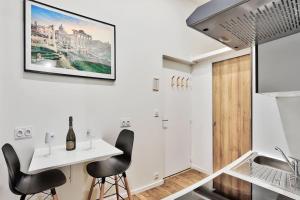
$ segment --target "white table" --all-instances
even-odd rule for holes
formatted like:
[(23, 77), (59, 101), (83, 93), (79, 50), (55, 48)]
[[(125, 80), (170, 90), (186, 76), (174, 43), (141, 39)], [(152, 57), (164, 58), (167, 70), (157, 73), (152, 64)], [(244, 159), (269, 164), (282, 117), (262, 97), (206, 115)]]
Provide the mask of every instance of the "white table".
[(38, 172), (50, 169), (58, 168), (86, 162), (94, 160), (100, 160), (108, 158), (114, 156), (119, 155), (124, 153), (120, 150), (101, 139), (96, 139), (98, 140), (93, 140), (93, 145), (91, 150), (89, 141), (77, 143), (76, 150), (72, 151), (66, 151), (65, 147), (64, 145), (58, 146), (52, 146), (52, 155), (48, 155), (48, 148), (39, 148), (35, 149), (28, 171), (32, 173)]

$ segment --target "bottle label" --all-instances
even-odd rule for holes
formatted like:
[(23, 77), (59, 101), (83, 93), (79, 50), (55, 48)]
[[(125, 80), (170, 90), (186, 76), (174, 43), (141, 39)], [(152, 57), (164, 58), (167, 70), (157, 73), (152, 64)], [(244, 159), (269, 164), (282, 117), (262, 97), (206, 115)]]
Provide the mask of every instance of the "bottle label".
[(73, 141), (67, 141), (66, 146), (67, 151), (68, 150), (72, 150), (75, 149), (75, 145)]

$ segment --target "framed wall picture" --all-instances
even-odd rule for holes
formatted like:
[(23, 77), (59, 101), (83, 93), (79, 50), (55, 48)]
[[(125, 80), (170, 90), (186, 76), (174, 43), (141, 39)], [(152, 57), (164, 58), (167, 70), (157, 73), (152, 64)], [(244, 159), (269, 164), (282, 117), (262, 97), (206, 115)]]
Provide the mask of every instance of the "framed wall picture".
[(25, 0), (24, 6), (25, 14), (25, 64), (24, 71), (52, 74), (85, 77), (114, 80), (116, 79), (116, 34), (115, 25), (90, 18), (32, 0)]

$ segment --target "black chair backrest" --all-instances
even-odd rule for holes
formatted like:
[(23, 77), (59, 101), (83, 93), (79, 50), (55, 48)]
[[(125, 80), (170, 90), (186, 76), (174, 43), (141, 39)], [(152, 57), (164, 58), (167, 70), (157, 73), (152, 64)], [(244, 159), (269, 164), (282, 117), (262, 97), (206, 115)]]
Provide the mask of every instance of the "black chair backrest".
[(134, 139), (134, 132), (126, 129), (125, 129), (121, 131), (117, 139), (115, 147), (116, 147), (124, 152), (123, 153), (120, 157), (124, 158), (130, 165), (132, 154), (133, 145)]
[(20, 194), (19, 192), (15, 190), (15, 186), (16, 182), (21, 174), (20, 167), (20, 162), (18, 157), (13, 147), (9, 144), (6, 144), (2, 146), (2, 151), (7, 165), (9, 176), (9, 184), (10, 190), (14, 193), (18, 195)]

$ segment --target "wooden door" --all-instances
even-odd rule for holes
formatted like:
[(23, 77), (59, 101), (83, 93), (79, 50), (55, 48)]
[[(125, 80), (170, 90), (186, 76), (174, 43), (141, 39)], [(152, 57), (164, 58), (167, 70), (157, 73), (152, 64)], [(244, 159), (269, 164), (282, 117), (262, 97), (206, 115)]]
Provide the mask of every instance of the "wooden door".
[[(252, 148), (252, 135), (251, 124), (252, 107), (251, 66), (251, 56), (249, 55), (239, 57), (219, 62), (213, 64), (213, 144), (214, 172), (219, 170), (246, 153)], [(232, 199), (240, 199), (239, 196), (242, 190), (247, 193), (251, 191), (251, 186), (249, 185), (242, 184), (233, 180), (226, 176), (224, 179), (215, 181), (214, 185), (217, 189), (226, 194), (230, 194)]]

